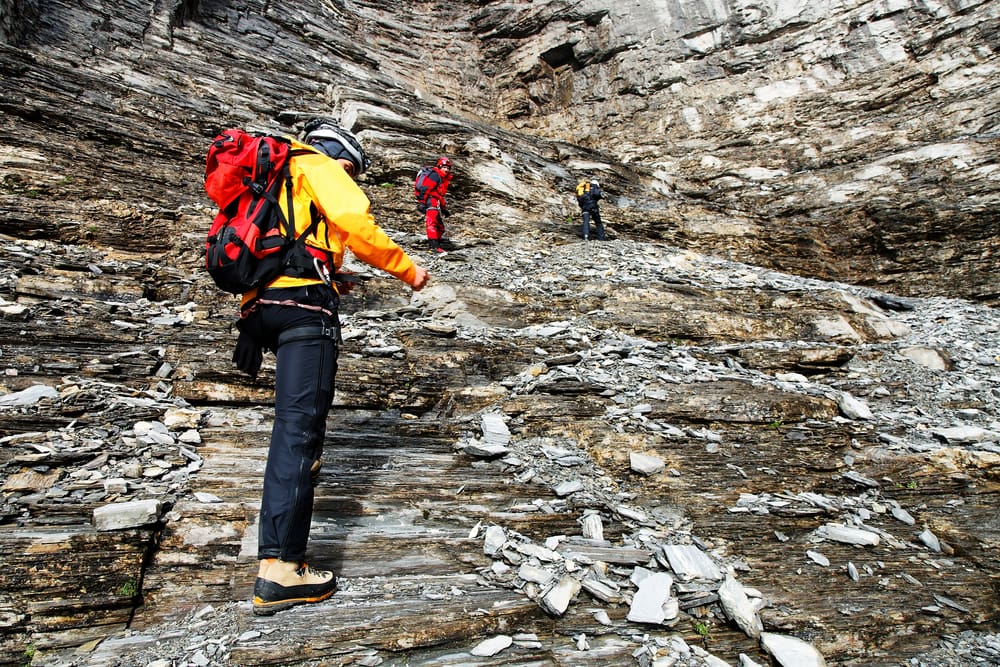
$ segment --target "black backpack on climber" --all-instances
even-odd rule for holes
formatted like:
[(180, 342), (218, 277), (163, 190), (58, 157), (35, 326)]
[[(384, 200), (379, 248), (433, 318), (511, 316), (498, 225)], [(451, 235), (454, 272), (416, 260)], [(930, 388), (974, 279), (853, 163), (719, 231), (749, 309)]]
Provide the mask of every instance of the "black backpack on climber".
[(428, 194), (436, 185), (438, 181), (434, 177), (434, 168), (428, 165), (424, 165), (417, 172), (414, 182), (414, 195), (417, 200), (417, 210), (422, 213), (426, 212), (426, 202)]

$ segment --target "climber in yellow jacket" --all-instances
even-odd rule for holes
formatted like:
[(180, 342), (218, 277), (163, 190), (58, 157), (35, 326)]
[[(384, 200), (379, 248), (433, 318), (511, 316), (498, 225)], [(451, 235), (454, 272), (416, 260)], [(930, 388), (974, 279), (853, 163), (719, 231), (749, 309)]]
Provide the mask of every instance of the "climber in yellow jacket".
[(254, 587), (254, 613), (265, 615), (300, 604), (326, 600), (337, 587), (333, 572), (310, 567), (305, 561), (315, 486), (319, 475), (328, 413), (333, 398), (340, 339), (339, 297), (350, 285), (336, 280), (346, 248), (362, 261), (385, 271), (419, 291), (427, 284), (430, 276), (376, 225), (368, 198), (353, 180), (371, 165), (355, 135), (326, 119), (315, 119), (306, 124), (303, 143), (293, 141), (290, 170), (294, 218), (287, 215), (288, 198), (287, 185), (278, 197), (286, 219), (295, 220), (296, 236), (306, 234), (289, 259), (284, 273), (261, 290), (243, 294), (237, 346), (233, 358), (241, 369), (256, 377), (265, 348), (276, 353), (275, 413), (262, 492), (258, 541), (259, 568)]

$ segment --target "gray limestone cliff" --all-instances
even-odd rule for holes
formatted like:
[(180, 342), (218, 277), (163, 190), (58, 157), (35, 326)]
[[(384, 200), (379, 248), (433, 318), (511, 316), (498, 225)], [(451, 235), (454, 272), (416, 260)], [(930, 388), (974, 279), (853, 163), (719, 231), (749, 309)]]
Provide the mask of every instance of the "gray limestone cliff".
[[(4, 1), (4, 144), (21, 149), (8, 163), (5, 229), (55, 223), (68, 208), (93, 207), (100, 198), (51, 174), (90, 170), (110, 181), (108, 198), (159, 206), (169, 218), (183, 206), (202, 205), (196, 168), (206, 138), (226, 123), (288, 129), (306, 113), (334, 112), (365, 135), (381, 161), (373, 180), (400, 182), (428, 155), (451, 150), (466, 162), (467, 190), (458, 193), (489, 222), (506, 209), (528, 227), (558, 226), (573, 212), (566, 194), (580, 174), (604, 178), (614, 231), (622, 237), (656, 239), (801, 274), (873, 285), (913, 295), (946, 294), (996, 302), (998, 87), (997, 40), (1000, 12), (995, 2), (595, 2), (331, 3), (315, 10), (279, 3), (198, 1), (99, 3)], [(27, 222), (20, 214), (39, 207), (31, 192), (52, 200)]]

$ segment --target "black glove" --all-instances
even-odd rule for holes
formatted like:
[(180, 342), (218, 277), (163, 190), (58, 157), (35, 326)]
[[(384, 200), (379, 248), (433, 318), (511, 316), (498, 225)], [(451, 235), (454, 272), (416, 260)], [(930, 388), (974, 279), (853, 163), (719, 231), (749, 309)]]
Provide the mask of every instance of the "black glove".
[(447, 208), (443, 207), (442, 207), (440, 211), (443, 217), (449, 217), (450, 213)]
[(238, 337), (232, 360), (235, 362), (238, 369), (245, 372), (253, 378), (256, 378), (262, 363), (263, 351), (261, 347), (250, 335), (245, 332), (241, 332)]

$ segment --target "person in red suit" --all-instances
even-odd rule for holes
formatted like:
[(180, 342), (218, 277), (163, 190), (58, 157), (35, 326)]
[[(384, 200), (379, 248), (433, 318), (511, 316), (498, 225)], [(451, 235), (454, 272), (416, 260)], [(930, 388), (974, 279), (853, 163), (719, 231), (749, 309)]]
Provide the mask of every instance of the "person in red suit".
[(445, 199), (447, 190), (452, 178), (452, 161), (447, 157), (440, 157), (427, 178), (427, 188), (420, 203), (425, 209), (425, 227), (429, 246), (434, 253), (445, 254), (445, 249), (441, 246), (441, 242), (445, 235), (445, 227), (443, 219), (449, 215)]

